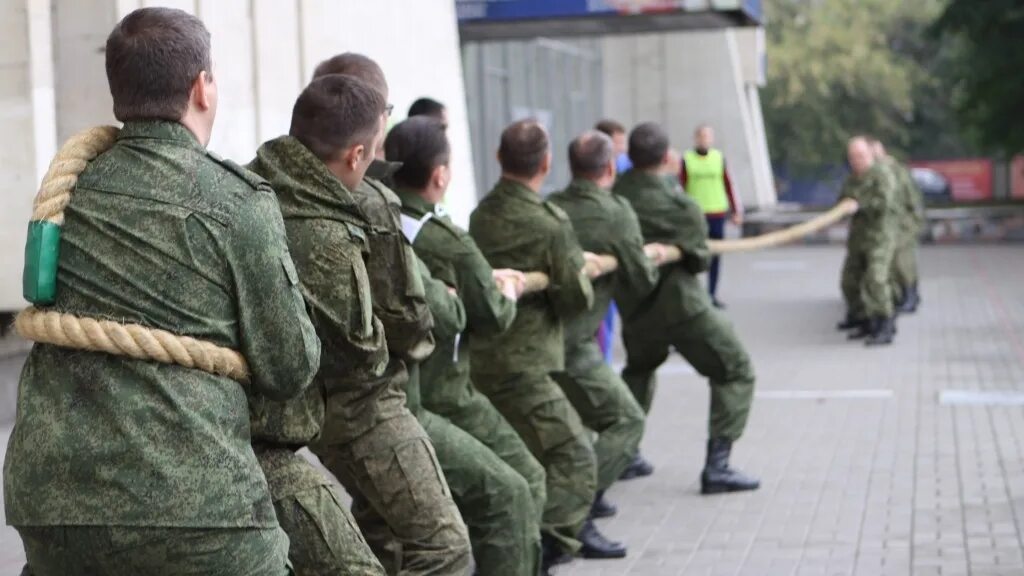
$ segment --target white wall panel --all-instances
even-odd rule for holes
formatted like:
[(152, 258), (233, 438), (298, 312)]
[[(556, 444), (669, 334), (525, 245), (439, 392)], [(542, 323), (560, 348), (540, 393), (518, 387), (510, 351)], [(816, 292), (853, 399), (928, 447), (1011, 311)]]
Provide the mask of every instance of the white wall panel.
[(219, 103), (215, 127), (210, 144), (210, 149), (223, 156), (244, 164), (253, 157), (258, 144), (256, 126), (257, 121), (254, 73), (255, 60), (253, 49), (253, 23), (250, 0), (200, 0), (198, 14), (210, 31), (214, 74), (218, 87)]
[(260, 143), (289, 132), (292, 107), (304, 84), (299, 37), (299, 3), (276, 0), (253, 0), (253, 44), (255, 63), (254, 71), (257, 137)]

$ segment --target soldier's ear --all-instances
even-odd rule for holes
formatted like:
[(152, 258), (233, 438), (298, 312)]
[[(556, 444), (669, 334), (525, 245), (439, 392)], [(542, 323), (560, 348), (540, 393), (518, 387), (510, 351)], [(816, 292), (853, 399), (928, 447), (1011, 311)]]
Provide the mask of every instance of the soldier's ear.
[(549, 149), (542, 161), (541, 168), (541, 173), (545, 175), (549, 173), (551, 169), (551, 165), (553, 157)]
[(367, 147), (361, 143), (353, 146), (344, 152), (343, 161), (345, 166), (352, 171), (356, 171), (363, 160), (368, 151)]
[(204, 70), (199, 73), (193, 81), (190, 92), (190, 97), (192, 104), (199, 110), (204, 112), (216, 106), (216, 84), (211, 73)]

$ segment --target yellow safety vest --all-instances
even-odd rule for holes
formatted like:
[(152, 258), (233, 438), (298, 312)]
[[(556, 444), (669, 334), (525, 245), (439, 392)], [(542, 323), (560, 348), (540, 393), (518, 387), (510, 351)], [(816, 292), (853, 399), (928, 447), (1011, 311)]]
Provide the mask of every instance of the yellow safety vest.
[(686, 191), (701, 208), (705, 214), (727, 213), (730, 207), (724, 180), (724, 158), (719, 150), (709, 149), (706, 155), (700, 155), (694, 150), (688, 150), (684, 155), (684, 159), (687, 178)]

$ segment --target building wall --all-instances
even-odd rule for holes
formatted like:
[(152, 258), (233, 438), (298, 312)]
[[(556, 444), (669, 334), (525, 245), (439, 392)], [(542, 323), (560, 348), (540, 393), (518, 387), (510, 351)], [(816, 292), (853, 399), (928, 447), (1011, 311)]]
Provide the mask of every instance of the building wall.
[(762, 207), (774, 204), (776, 198), (771, 172), (757, 88), (763, 77), (763, 47), (758, 45), (757, 30), (725, 29), (721, 30), (656, 33), (605, 37), (602, 41), (603, 54), (604, 102), (606, 114), (629, 126), (644, 121), (660, 122), (669, 132), (673, 145), (681, 150), (692, 146), (694, 128), (702, 122), (714, 126), (717, 138), (716, 147), (723, 150), (734, 187), (747, 207)]
[(0, 311), (21, 307), (20, 280), (25, 228), (38, 181), (55, 149), (55, 144), (87, 126), (114, 122), (104, 70), (103, 43), (115, 23), (130, 11), (143, 6), (172, 6), (200, 16), (211, 31), (214, 67), (220, 90), (220, 104), (210, 148), (219, 154), (243, 163), (252, 158), (259, 143), (287, 132), (292, 104), (319, 61), (346, 50), (364, 53), (380, 63), (388, 79), (396, 121), (404, 118), (408, 106), (419, 96), (429, 96), (447, 104), (453, 152), (453, 177), (447, 205), (455, 220), (465, 223), (477, 199), (453, 0), (166, 0), (0, 0), (0, 131), (19, 136), (0, 141), (0, 189), (6, 210), (0, 216), (0, 238), (5, 265), (0, 268)]
[(553, 152), (553, 166), (544, 188), (545, 192), (566, 187), (569, 180), (566, 152), (569, 141), (581, 132), (593, 126), (603, 116), (602, 89), (601, 44), (598, 39), (540, 39), (465, 44), (462, 49), (472, 138), (476, 145), (474, 157), (479, 195), (485, 194), (499, 177), (501, 171), (495, 158), (501, 132), (509, 123), (527, 117), (535, 117), (548, 129)]
[(54, 89), (50, 37), (50, 6), (48, 2), (32, 2), (1, 0), (0, 5), (0, 135), (0, 201), (3, 208), (0, 213), (0, 310), (11, 310), (21, 307), (21, 277), (26, 229), (31, 213), (33, 197), (55, 147)]

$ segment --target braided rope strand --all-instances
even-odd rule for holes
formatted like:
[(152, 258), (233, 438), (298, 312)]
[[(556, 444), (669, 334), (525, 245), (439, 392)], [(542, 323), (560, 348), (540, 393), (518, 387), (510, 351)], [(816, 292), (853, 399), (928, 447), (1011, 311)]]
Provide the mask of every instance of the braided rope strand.
[(176, 364), (243, 381), (248, 379), (249, 373), (245, 358), (236, 351), (207, 342), (136, 324), (124, 324), (108, 320), (98, 320), (55, 311), (44, 311), (29, 307), (17, 315), (14, 326), (20, 335), (35, 342), (82, 350), (101, 352), (143, 360), (149, 360), (167, 364)]

